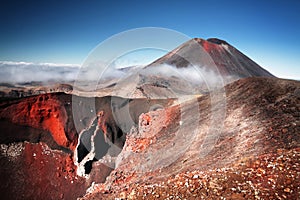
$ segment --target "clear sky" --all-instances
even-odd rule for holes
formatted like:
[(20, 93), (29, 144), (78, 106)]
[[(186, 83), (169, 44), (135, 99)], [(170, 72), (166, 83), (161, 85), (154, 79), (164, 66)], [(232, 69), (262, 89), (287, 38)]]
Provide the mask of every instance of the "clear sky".
[(36, 1), (28, 0), (0, 0), (0, 60), (6, 61), (42, 62), (79, 64), (84, 61), (90, 51), (102, 41), (115, 34), (130, 29), (142, 27), (161, 27), (173, 29), (192, 37), (208, 38), (215, 37), (225, 40), (231, 44), (275, 75), (282, 77), (300, 79), (300, 1), (281, 0), (266, 1), (262, 0), (242, 1), (218, 1), (214, 0), (200, 1), (154, 1), (100, 1), (90, 0), (86, 1), (72, 0), (67, 1), (59, 0), (40, 0)]

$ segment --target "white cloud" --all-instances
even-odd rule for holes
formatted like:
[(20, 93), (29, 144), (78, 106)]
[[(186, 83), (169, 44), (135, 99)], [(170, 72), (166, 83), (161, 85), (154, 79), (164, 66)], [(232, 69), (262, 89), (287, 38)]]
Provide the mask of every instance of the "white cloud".
[(20, 62), (4, 61), (0, 61), (0, 82), (14, 83), (18, 83), (36, 81), (46, 82), (49, 81), (68, 81), (75, 80), (77, 76), (80, 66), (75, 64), (66, 64), (46, 63), (42, 63)]
[(24, 62), (20, 61), (22, 62), (8, 61), (0, 61), (0, 66), (3, 65), (9, 65), (22, 66), (27, 65), (25, 66), (34, 65), (44, 66), (55, 67), (80, 67), (80, 65), (78, 64), (71, 64), (55, 63), (38, 63), (28, 62)]
[(117, 78), (121, 77), (125, 75), (124, 71), (113, 67), (106, 68), (106, 64), (99, 62), (83, 67), (77, 64), (68, 64), (46, 63), (18, 62), (8, 61), (0, 61), (0, 82), (5, 83), (22, 83), (35, 81), (44, 82), (53, 81), (57, 82), (61, 82), (76, 81), (76, 80), (83, 81), (96, 81), (100, 78), (105, 80), (107, 78)]
[[(190, 66), (185, 68), (177, 68), (177, 67), (165, 64), (158, 66), (142, 68), (143, 67), (133, 68), (128, 70), (124, 69), (117, 69), (113, 66), (108, 67), (103, 63), (99, 62), (90, 64), (84, 67), (74, 64), (39, 63), (23, 62), (0, 61), (0, 82), (4, 83), (20, 83), (36, 81), (44, 82), (53, 81), (59, 82), (80, 81), (95, 83), (102, 83), (112, 79), (126, 78), (126, 72), (135, 73), (139, 73), (148, 76), (158, 76), (163, 79), (165, 78), (176, 77), (181, 80), (191, 84), (207, 84), (211, 86), (220, 85), (225, 78), (227, 83), (228, 77), (222, 77), (216, 74), (215, 72), (204, 66), (198, 66), (194, 67)], [(149, 81), (151, 81), (150, 77)]]
[(170, 77), (178, 77), (178, 78), (187, 82), (194, 85), (205, 84), (209, 86), (210, 87), (222, 87), (224, 83), (226, 83), (230, 82), (236, 78), (229, 76), (224, 76), (212, 70), (208, 67), (204, 66), (190, 66), (182, 68), (178, 68), (175, 66), (170, 65), (166, 64), (162, 64), (162, 65), (155, 66), (150, 68), (147, 68), (141, 71), (142, 74), (151, 75), (158, 75), (165, 78)]

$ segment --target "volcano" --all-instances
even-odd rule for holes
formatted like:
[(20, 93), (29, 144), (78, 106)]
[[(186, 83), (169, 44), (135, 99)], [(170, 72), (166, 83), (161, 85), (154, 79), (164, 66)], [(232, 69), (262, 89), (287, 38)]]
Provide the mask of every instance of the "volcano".
[(211, 92), (216, 88), (224, 87), (227, 84), (242, 78), (253, 77), (275, 77), (256, 63), (225, 41), (214, 38), (206, 40), (198, 38), (193, 38), (145, 67), (134, 70), (124, 79), (115, 84), (117, 88), (116, 95), (134, 98), (138, 97), (143, 98), (175, 98), (184, 95), (194, 95)]
[[(235, 76), (236, 78), (255, 77), (275, 77), (271, 73), (262, 68), (248, 57), (232, 46), (225, 41), (215, 38), (211, 38), (206, 40), (199, 38), (195, 38), (189, 41), (188, 41), (164, 56), (158, 59), (148, 66), (154, 66), (163, 64), (167, 64), (175, 66), (178, 68), (183, 68), (192, 65), (200, 66), (207, 65), (208, 69), (212, 65), (216, 65), (216, 69), (212, 69), (219, 71), (221, 75), (226, 76)], [(207, 57), (211, 58), (209, 61)]]
[(149, 65), (133, 70), (128, 69), (128, 75), (118, 81), (112, 80), (104, 87), (91, 91), (84, 91), (67, 84), (57, 85), (53, 88), (39, 85), (19, 87), (15, 87), (11, 84), (3, 84), (0, 102), (0, 170), (1, 182), (0, 189), (2, 197), (6, 199), (190, 199), (297, 199), (300, 195), (300, 81), (278, 79), (225, 41), (214, 38), (207, 40), (196, 38), (185, 43)]

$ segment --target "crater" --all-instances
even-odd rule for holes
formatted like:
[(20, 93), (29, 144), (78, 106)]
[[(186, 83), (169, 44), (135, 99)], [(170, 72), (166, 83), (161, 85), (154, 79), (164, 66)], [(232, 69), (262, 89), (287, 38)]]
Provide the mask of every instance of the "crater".
[(127, 99), (116, 97), (111, 97), (95, 98), (95, 114), (87, 116), (83, 114), (88, 112), (91, 108), (90, 104), (91, 100), (80, 97), (80, 108), (74, 108), (78, 110), (79, 116), (76, 116), (79, 122), (84, 123), (78, 126), (86, 125), (79, 134), (78, 142), (74, 154), (74, 160), (77, 167), (77, 174), (80, 176), (87, 177), (91, 174), (94, 174), (93, 170), (93, 166), (97, 166), (97, 170), (104, 170), (101, 168), (110, 168), (110, 172), (114, 167), (116, 158), (122, 150), (126, 139), (126, 135), (132, 127), (137, 127), (139, 118), (142, 113), (146, 113), (157, 108), (157, 109), (161, 109), (172, 101), (164, 99), (165, 100), (135, 99)]

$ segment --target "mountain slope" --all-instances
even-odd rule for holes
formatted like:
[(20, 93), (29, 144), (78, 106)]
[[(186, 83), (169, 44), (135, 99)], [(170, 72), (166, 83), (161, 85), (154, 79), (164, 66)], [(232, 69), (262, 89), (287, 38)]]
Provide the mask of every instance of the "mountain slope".
[(115, 95), (131, 98), (137, 97), (156, 98), (175, 98), (184, 95), (196, 95), (210, 92), (216, 88), (221, 88), (225, 85), (239, 79), (249, 77), (274, 77), (273, 75), (261, 67), (249, 58), (225, 41), (214, 38), (206, 40), (198, 38), (195, 38), (186, 42), (157, 60), (142, 68), (139, 68), (118, 82), (115, 88)]
[[(257, 76), (274, 77), (273, 75), (261, 67), (253, 61), (238, 50), (226, 42), (222, 40), (215, 38), (208, 39), (206, 40), (198, 38), (195, 38), (189, 41), (188, 41), (169, 53), (150, 64), (149, 66), (154, 66), (164, 64), (169, 64), (175, 66), (179, 68), (186, 67), (192, 64), (200, 66), (207, 65), (208, 68), (215, 64), (221, 75), (235, 76), (239, 78)], [(211, 58), (207, 58), (209, 55)]]
[[(295, 199), (300, 193), (299, 186), (300, 126), (300, 82), (271, 78), (245, 78), (226, 86), (226, 116), (222, 130), (216, 143), (212, 143), (213, 149), (202, 157), (201, 153), (204, 140), (208, 133), (212, 115), (214, 111), (210, 109), (210, 98), (208, 94), (197, 98), (198, 103), (191, 101), (185, 102), (184, 111), (189, 117), (185, 124), (180, 123), (182, 110), (176, 106), (170, 107), (163, 111), (150, 112), (140, 117), (140, 125), (136, 133), (128, 136), (123, 150), (119, 156), (119, 162), (118, 167), (108, 178), (105, 185), (98, 185), (94, 187), (94, 192), (86, 195), (86, 199), (94, 199), (103, 198), (108, 199), (138, 197), (138, 199), (164, 199), (172, 196), (176, 198), (193, 198), (198, 197), (215, 199), (221, 196), (231, 199), (280, 198)], [(165, 145), (171, 143), (182, 125), (187, 137), (193, 124), (197, 124), (196, 135), (186, 140), (192, 140), (190, 145), (171, 165), (164, 165), (167, 161), (162, 154), (155, 156)], [(201, 113), (202, 118), (195, 118), (198, 106)], [(184, 145), (186, 141), (178, 141), (180, 147)], [(151, 123), (142, 123), (146, 119)], [(168, 154), (171, 148), (163, 154)], [(159, 163), (161, 167), (155, 168)], [(148, 157), (150, 151), (152, 157)]]

